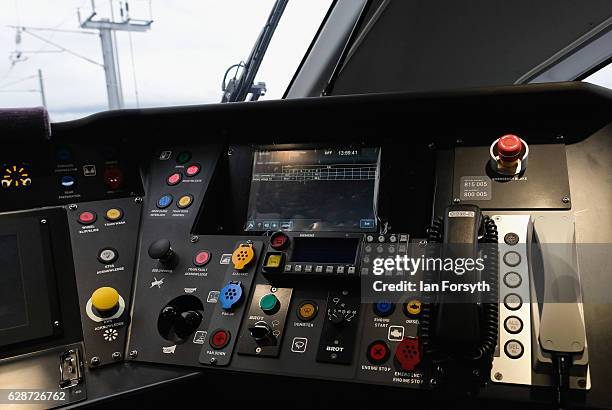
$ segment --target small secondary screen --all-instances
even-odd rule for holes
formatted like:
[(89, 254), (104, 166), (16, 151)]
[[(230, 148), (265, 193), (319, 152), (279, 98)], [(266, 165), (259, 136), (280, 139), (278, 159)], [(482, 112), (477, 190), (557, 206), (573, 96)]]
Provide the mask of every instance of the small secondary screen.
[(255, 152), (247, 219), (245, 230), (250, 231), (329, 231), (368, 232), (375, 231), (377, 227), (377, 201), (379, 181), (380, 155), (380, 147), (367, 148), (284, 150), (261, 150)]

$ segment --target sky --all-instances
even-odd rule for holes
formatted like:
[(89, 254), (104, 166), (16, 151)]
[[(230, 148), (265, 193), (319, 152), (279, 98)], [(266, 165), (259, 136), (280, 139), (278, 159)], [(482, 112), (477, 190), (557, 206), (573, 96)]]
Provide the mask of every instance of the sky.
[[(150, 32), (130, 34), (123, 32), (116, 32), (125, 108), (211, 103), (220, 101), (223, 74), (229, 66), (246, 59), (272, 8), (275, 0), (129, 0), (131, 19), (153, 19)], [(41, 69), (48, 108), (53, 121), (69, 120), (108, 109), (107, 99), (100, 41), (98, 33), (79, 28), (77, 9), (84, 18), (91, 13), (91, 0), (0, 0), (0, 108), (42, 105), (37, 72)], [(290, 0), (255, 81), (266, 81), (268, 92), (262, 99), (281, 98), (331, 4), (331, 0)], [(21, 34), (22, 61), (12, 64), (11, 57), (16, 49), (16, 29), (10, 25), (61, 30), (65, 31), (29, 30)], [(111, 0), (95, 0), (97, 17), (111, 17)], [(69, 50), (65, 52), (37, 38), (33, 34)], [(120, 0), (113, 0), (115, 19), (119, 19), (118, 13)]]

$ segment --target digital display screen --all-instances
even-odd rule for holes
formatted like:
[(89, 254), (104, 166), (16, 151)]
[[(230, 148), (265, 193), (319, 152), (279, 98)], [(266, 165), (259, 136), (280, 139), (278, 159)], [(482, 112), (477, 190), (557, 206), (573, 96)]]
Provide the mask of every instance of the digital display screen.
[(245, 231), (325, 231), (370, 232), (377, 230), (377, 205), (380, 165), (380, 147), (365, 148), (290, 150), (261, 150), (255, 152), (247, 219)]
[(5, 330), (27, 325), (28, 323), (26, 300), (24, 290), (24, 286), (19, 257), (18, 241), (16, 235), (0, 235), (0, 330)]
[(291, 262), (309, 263), (324, 263), (355, 264), (359, 243), (359, 238), (303, 238), (299, 237), (294, 239), (293, 249), (291, 257)]

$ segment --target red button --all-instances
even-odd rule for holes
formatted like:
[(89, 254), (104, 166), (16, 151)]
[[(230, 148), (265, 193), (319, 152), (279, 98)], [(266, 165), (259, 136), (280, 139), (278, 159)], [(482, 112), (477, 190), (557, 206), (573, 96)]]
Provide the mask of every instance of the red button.
[(511, 134), (502, 136), (498, 141), (497, 148), (500, 159), (505, 162), (513, 162), (519, 159), (523, 148), (522, 142), (518, 136)]
[(199, 251), (194, 258), (194, 264), (197, 266), (203, 266), (207, 264), (209, 262), (210, 258), (210, 253), (207, 251)]
[(271, 237), (270, 243), (272, 248), (276, 250), (279, 250), (284, 248), (288, 243), (289, 239), (287, 235), (285, 233), (281, 232), (275, 232)]
[(200, 166), (196, 164), (193, 164), (189, 166), (186, 171), (186, 175), (190, 177), (196, 176), (200, 171), (201, 170)]
[(228, 331), (221, 329), (219, 329), (214, 332), (210, 340), (210, 345), (215, 349), (221, 349), (227, 345), (230, 339), (230, 335)]
[(384, 341), (375, 341), (368, 347), (367, 356), (369, 361), (374, 364), (381, 364), (387, 361), (389, 357), (389, 349), (387, 345)]
[(401, 367), (405, 371), (412, 371), (419, 364), (420, 360), (420, 350), (419, 345), (418, 338), (404, 338), (399, 344), (396, 351), (395, 356)]
[(167, 179), (167, 184), (171, 186), (177, 185), (177, 184), (181, 182), (182, 178), (182, 176), (181, 174), (177, 172), (170, 175)]
[(86, 225), (94, 223), (96, 221), (97, 217), (95, 213), (90, 211), (84, 211), (86, 212), (82, 212), (79, 216), (78, 219), (81, 224)]

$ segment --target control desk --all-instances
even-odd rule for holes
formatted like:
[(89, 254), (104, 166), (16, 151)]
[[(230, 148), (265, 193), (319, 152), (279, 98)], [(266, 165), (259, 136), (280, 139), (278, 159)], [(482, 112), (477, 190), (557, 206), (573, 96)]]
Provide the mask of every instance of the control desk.
[(610, 165), (612, 161), (612, 95), (603, 89), (578, 82), (468, 90), (450, 93), (373, 95), (108, 112), (71, 122), (51, 124), (51, 136), (28, 135), (27, 127), (3, 134), (0, 155), (0, 391), (0, 406), (41, 408), (88, 405), (167, 404), (192, 401), (204, 394), (251, 400), (298, 399), (302, 401), (382, 397), (398, 400), (494, 400), (514, 406), (529, 402), (549, 406), (612, 407), (609, 343), (612, 339), (609, 263), (612, 229)]

